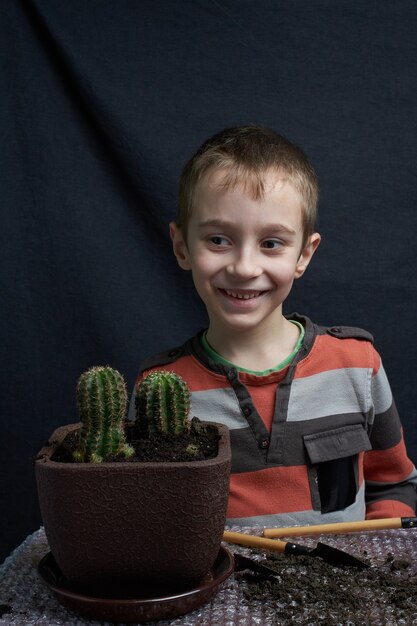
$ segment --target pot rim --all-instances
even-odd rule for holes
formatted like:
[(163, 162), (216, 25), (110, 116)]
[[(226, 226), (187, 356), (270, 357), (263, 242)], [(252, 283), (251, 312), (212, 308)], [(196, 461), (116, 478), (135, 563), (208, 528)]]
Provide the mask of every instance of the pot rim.
[(226, 425), (216, 422), (209, 422), (201, 420), (201, 424), (209, 424), (217, 427), (220, 437), (218, 445), (218, 454), (213, 458), (195, 461), (141, 461), (121, 462), (117, 461), (96, 463), (82, 462), (70, 462), (54, 461), (50, 458), (68, 434), (81, 428), (81, 422), (68, 424), (59, 427), (54, 430), (47, 442), (41, 449), (35, 458), (35, 465), (43, 465), (47, 464), (52, 467), (63, 468), (67, 471), (80, 471), (81, 468), (91, 471), (92, 468), (99, 470), (112, 468), (113, 472), (118, 467), (135, 469), (144, 468), (154, 468), (163, 466), (172, 468), (185, 467), (194, 467), (201, 468), (229, 461), (231, 457), (229, 429)]

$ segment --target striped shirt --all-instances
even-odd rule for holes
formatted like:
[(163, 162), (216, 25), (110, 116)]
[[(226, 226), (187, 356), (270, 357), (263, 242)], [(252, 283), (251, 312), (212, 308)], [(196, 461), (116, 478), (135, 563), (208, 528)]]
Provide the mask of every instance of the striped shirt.
[[(288, 318), (301, 322), (306, 330), (301, 349), (283, 370), (263, 376), (237, 371), (234, 367), (212, 361), (201, 346), (201, 332), (181, 346), (148, 360), (142, 365), (137, 382), (154, 369), (168, 369), (182, 376), (187, 381), (192, 394), (191, 415), (203, 420), (223, 423), (229, 427), (232, 447), (232, 468), (227, 521), (234, 524), (275, 526), (339, 522), (369, 518), (413, 516), (416, 508), (417, 472), (406, 452), (401, 425), (386, 375), (379, 355), (373, 346), (371, 335), (362, 329), (347, 327), (328, 328), (315, 325), (306, 317), (293, 314)], [(134, 419), (134, 401), (128, 416)]]

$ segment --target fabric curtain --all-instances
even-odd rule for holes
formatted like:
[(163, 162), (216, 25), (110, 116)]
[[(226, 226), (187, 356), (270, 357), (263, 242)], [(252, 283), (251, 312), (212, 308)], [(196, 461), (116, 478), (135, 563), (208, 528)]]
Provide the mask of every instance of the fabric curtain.
[(319, 229), (324, 240), (305, 277), (296, 283), (284, 311), (300, 311), (319, 323), (363, 326), (373, 332), (397, 399), (411, 455), (417, 461), (417, 386), (415, 382), (416, 343), (413, 336), (416, 314), (415, 266), (417, 127), (417, 14), (413, 0), (373, 2), (244, 0), (70, 0), (3, 0), (0, 5), (1, 85), (1, 293), (1, 475), (0, 559), (40, 524), (31, 459), (55, 427), (78, 420), (74, 398), (75, 381), (90, 365), (109, 364), (123, 372), (130, 390), (142, 358), (178, 344), (207, 324), (205, 310), (193, 291), (191, 276), (177, 267), (171, 248), (167, 223), (175, 218), (177, 182), (184, 163), (206, 138), (225, 127), (253, 122), (271, 127), (302, 146), (317, 169), (321, 188)]

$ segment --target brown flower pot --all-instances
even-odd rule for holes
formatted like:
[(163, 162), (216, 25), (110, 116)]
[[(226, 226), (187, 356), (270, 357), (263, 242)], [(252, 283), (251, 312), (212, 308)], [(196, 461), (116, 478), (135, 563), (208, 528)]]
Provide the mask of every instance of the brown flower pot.
[(220, 436), (218, 456), (213, 459), (189, 462), (73, 463), (53, 462), (51, 457), (68, 433), (80, 428), (80, 424), (72, 424), (57, 429), (35, 460), (35, 469), (41, 514), (51, 551), (62, 573), (68, 580), (81, 584), (125, 584), (134, 578), (137, 584), (183, 587), (197, 583), (211, 568), (219, 552), (226, 517), (231, 459), (229, 433), (227, 427), (216, 423)]

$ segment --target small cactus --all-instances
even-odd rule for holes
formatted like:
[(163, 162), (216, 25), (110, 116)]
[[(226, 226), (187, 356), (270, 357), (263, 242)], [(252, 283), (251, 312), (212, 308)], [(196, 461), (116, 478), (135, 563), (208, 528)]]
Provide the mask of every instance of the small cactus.
[(125, 382), (122, 376), (118, 371), (106, 366), (97, 366), (91, 368), (82, 374), (78, 380), (76, 392), (77, 405), (82, 425), (78, 450), (74, 454), (74, 460), (80, 462), (87, 462), (100, 463), (107, 455), (115, 455), (120, 453), (127, 457), (133, 455), (133, 449), (126, 443), (123, 425), (127, 402), (127, 394)]
[(137, 386), (135, 403), (136, 407), (136, 427), (140, 437), (145, 437), (159, 433), (178, 434), (189, 430), (188, 416), (190, 409), (190, 402), (191, 394), (185, 381), (178, 374), (163, 370), (161, 371), (154, 371), (141, 380)]
[(190, 458), (196, 458), (200, 453), (200, 447), (196, 444), (190, 443), (185, 449), (186, 454), (189, 455)]

